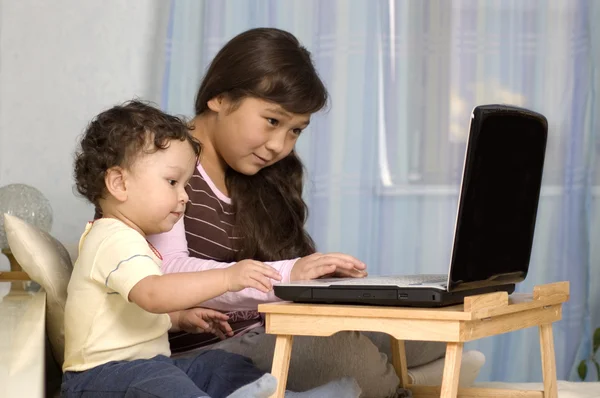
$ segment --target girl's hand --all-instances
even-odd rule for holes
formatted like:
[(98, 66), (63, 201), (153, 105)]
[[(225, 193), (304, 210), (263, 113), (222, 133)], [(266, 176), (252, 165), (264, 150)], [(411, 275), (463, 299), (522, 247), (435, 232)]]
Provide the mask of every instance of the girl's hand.
[(281, 281), (282, 277), (275, 269), (259, 261), (249, 260), (243, 260), (225, 269), (225, 274), (228, 291), (234, 292), (239, 291), (245, 288), (254, 288), (262, 292), (267, 293), (272, 289), (272, 284), (271, 280)]
[(178, 328), (189, 333), (211, 333), (223, 340), (228, 336), (233, 336), (233, 332), (231, 327), (227, 321), (229, 317), (223, 313), (210, 309), (197, 307), (186, 310), (180, 311), (179, 317)]
[(325, 254), (319, 253), (315, 253), (297, 260), (297, 261), (292, 269), (290, 279), (291, 281), (316, 279), (326, 276), (352, 277), (359, 278), (367, 275), (366, 269), (366, 265), (359, 260), (349, 255), (341, 253), (329, 253)]

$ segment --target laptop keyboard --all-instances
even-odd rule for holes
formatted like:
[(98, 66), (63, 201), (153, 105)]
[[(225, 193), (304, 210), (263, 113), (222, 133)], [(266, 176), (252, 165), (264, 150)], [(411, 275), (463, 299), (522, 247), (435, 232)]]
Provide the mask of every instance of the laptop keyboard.
[(406, 275), (398, 276), (378, 277), (356, 278), (345, 278), (341, 279), (335, 278), (329, 278), (325, 280), (332, 285), (397, 285), (401, 286), (414, 285), (418, 285), (430, 283), (439, 283), (446, 282), (448, 276), (445, 274), (424, 274), (420, 275)]

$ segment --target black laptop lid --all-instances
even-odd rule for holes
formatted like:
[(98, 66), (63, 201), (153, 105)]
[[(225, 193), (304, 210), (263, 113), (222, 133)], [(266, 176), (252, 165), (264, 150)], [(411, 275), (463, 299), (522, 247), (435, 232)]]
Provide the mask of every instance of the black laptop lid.
[(526, 277), (529, 266), (541, 183), (547, 136), (547, 121), (544, 116), (528, 110), (502, 105), (487, 105), (474, 108), (465, 161), (449, 280), (448, 290), (452, 291), (491, 285), (521, 282)]

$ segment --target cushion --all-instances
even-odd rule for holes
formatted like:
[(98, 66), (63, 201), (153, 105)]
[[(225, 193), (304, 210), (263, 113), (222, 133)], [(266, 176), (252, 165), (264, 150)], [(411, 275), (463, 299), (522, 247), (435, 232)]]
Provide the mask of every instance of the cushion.
[[(445, 358), (441, 358), (432, 362), (419, 366), (408, 369), (408, 374), (412, 381), (412, 384), (421, 385), (432, 385), (436, 386), (441, 385)], [(472, 386), (480, 371), (485, 362), (485, 357), (483, 353), (474, 350), (464, 352), (462, 356), (461, 367), (459, 377), (459, 387), (465, 387)]]
[(64, 358), (64, 312), (67, 294), (67, 287), (72, 270), (72, 264), (69, 254), (62, 244), (47, 233), (37, 228), (17, 217), (4, 213), (4, 227), (6, 231), (7, 240), (12, 253), (25, 272), (46, 291), (47, 312), (46, 317), (46, 329), (54, 357), (61, 366)]

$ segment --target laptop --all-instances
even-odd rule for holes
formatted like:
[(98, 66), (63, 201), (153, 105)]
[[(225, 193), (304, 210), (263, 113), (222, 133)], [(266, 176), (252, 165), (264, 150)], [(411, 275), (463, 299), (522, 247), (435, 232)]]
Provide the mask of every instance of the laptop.
[(459, 197), (453, 244), (448, 274), (429, 275), (370, 276), (363, 278), (330, 278), (274, 284), (274, 294), (283, 300), (307, 303), (358, 304), (425, 307), (438, 307), (464, 303), (464, 297), (498, 291), (514, 292), (515, 284), (524, 280), (528, 272), (540, 192), (547, 137), (547, 120), (543, 115), (526, 109), (505, 105), (484, 105), (475, 107), (472, 113)]

